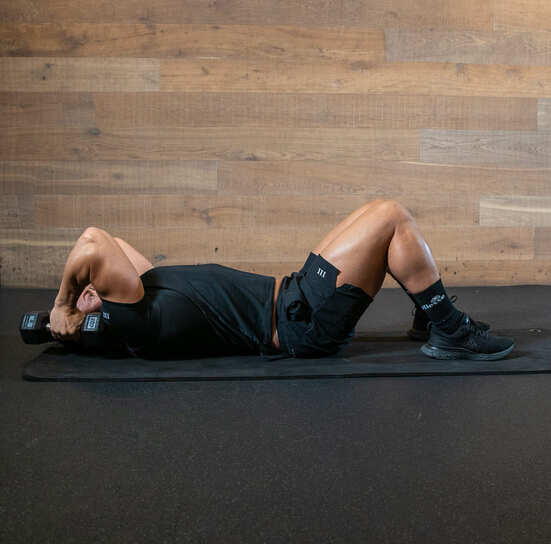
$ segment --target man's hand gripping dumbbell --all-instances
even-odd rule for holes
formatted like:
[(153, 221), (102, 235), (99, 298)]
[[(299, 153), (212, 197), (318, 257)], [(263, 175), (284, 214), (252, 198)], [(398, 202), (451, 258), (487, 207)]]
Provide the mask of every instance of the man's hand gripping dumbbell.
[[(87, 348), (99, 348), (108, 347), (108, 342), (105, 334), (103, 321), (99, 312), (84, 314), (78, 310), (74, 311), (54, 307), (51, 313), (44, 311), (28, 312), (22, 316), (20, 327), (21, 337), (26, 344), (39, 344), (56, 340)], [(56, 323), (55, 332), (51, 331), (52, 323)]]

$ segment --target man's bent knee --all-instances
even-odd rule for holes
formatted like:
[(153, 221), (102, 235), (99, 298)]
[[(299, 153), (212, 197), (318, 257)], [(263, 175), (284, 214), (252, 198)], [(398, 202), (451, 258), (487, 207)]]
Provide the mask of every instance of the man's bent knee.
[(79, 238), (81, 238), (87, 241), (91, 241), (91, 242), (100, 240), (110, 236), (105, 230), (95, 226), (91, 226), (86, 228)]
[(384, 200), (379, 200), (378, 207), (383, 213), (396, 219), (413, 219), (411, 212), (402, 204), (396, 200), (392, 199), (388, 199)]

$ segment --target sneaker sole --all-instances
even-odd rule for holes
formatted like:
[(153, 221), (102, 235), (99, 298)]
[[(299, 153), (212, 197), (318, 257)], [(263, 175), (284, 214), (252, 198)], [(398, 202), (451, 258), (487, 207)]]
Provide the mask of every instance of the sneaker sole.
[(462, 349), (451, 349), (440, 348), (426, 344), (420, 347), (420, 351), (431, 358), (443, 360), (461, 359), (476, 360), (497, 360), (503, 358), (511, 352), (515, 346), (514, 342), (510, 347), (502, 351), (494, 353), (484, 353), (474, 352)]

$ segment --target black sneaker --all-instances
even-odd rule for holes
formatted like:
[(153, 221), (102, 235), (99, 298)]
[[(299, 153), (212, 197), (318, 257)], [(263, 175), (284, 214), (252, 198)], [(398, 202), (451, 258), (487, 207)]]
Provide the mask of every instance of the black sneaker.
[(458, 330), (451, 334), (447, 334), (434, 325), (430, 326), (430, 334), (429, 341), (420, 348), (421, 352), (432, 358), (440, 359), (498, 360), (509, 354), (515, 346), (513, 338), (488, 334), (488, 330), (483, 329), (475, 324), (465, 312)]
[[(414, 316), (412, 327), (407, 332), (408, 337), (413, 340), (427, 341), (429, 338), (429, 327), (431, 323), (425, 312), (414, 306), (412, 313)], [(476, 321), (471, 319), (472, 323), (485, 330), (490, 330), (490, 325), (481, 321)], [(453, 295), (450, 299), (450, 302), (454, 303), (457, 299), (457, 295)]]

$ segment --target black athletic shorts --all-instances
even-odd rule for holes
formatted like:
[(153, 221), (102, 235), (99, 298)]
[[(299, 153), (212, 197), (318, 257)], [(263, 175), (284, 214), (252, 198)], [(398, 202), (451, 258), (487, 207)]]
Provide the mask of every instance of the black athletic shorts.
[(301, 270), (283, 278), (276, 305), (278, 334), (281, 350), (293, 357), (321, 357), (334, 354), (354, 336), (356, 324), (374, 299), (362, 289), (346, 283), (336, 288), (336, 278), (341, 271), (319, 255), (311, 253)]

